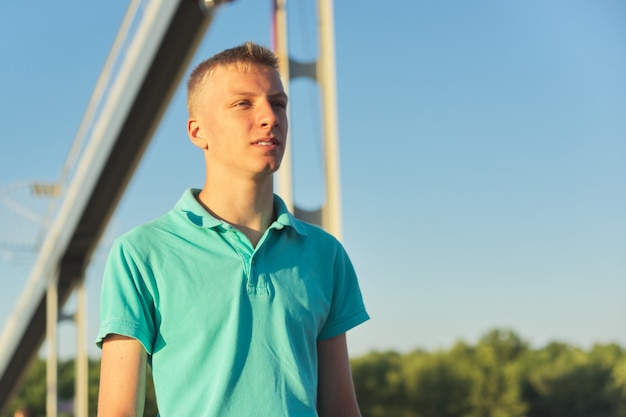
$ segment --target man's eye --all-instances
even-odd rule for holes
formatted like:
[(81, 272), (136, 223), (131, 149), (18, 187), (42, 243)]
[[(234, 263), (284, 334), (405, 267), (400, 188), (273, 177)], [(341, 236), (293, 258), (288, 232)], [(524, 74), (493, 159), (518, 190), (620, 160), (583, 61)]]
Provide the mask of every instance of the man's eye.
[(239, 107), (243, 107), (248, 106), (251, 104), (247, 101), (240, 101), (235, 103), (234, 106)]
[(285, 109), (287, 108), (287, 104), (284, 102), (275, 102), (274, 101), (273, 106), (281, 109)]

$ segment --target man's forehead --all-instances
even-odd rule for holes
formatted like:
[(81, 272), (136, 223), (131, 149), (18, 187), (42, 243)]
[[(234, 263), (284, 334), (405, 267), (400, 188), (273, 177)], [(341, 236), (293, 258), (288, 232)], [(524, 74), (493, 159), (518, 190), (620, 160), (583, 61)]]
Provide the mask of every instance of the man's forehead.
[(252, 74), (266, 74), (280, 79), (280, 74), (278, 70), (269, 66), (255, 63), (239, 62), (240, 63), (221, 64), (216, 66), (207, 73), (207, 79), (222, 75)]
[(275, 69), (264, 65), (258, 65), (245, 69), (234, 67), (228, 67), (222, 66), (216, 69), (206, 80), (205, 85), (212, 89), (218, 89), (222, 91), (246, 91), (246, 86), (250, 86), (250, 82), (264, 84), (267, 80), (268, 84), (267, 87), (271, 89), (273, 93), (279, 94), (280, 93), (284, 94), (284, 90), (279, 72)]

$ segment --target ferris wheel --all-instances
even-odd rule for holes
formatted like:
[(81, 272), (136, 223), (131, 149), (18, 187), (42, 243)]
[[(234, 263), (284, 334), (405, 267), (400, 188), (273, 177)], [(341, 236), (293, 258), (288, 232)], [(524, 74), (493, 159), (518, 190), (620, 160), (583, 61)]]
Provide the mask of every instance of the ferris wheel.
[(20, 181), (0, 186), (0, 255), (7, 261), (14, 263), (31, 263), (34, 259), (41, 244), (57, 200), (60, 194), (60, 185), (56, 183), (45, 183), (29, 181)]

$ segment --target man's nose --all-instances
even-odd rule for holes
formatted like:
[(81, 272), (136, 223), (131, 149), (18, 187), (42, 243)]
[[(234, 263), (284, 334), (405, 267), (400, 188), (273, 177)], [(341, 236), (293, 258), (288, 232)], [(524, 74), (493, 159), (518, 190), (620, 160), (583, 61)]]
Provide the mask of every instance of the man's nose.
[(260, 124), (265, 127), (274, 127), (278, 126), (280, 119), (277, 110), (271, 102), (264, 100), (261, 104), (259, 110), (259, 116), (258, 114)]

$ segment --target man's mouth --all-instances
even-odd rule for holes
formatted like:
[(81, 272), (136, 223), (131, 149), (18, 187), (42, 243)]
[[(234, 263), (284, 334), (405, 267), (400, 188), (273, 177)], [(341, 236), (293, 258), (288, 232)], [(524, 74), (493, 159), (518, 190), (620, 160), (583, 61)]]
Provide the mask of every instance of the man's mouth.
[(260, 140), (253, 143), (256, 145), (265, 146), (271, 146), (279, 144), (274, 140)]

